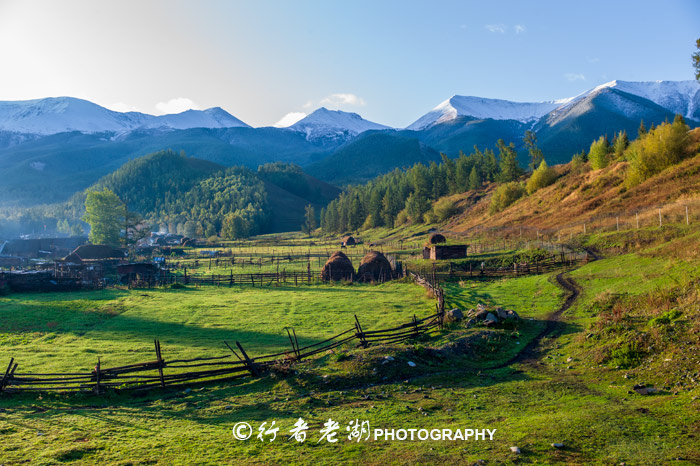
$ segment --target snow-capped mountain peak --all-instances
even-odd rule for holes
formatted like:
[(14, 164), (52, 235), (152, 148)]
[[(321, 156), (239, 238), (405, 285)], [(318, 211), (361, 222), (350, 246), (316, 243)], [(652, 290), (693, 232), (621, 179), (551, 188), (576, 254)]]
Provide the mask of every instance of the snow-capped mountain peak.
[(113, 111), (86, 100), (69, 97), (51, 97), (47, 98), (22, 101), (0, 101), (0, 130), (12, 132), (45, 135), (71, 131), (78, 131), (87, 133), (104, 132), (122, 132), (142, 128), (160, 128), (183, 129), (199, 127), (214, 128), (249, 126), (220, 108), (216, 107), (201, 111), (191, 110), (176, 114), (157, 116), (136, 112), (119, 112)]
[(478, 119), (515, 120), (525, 123), (535, 122), (551, 112), (557, 113), (568, 108), (586, 98), (610, 90), (617, 90), (649, 100), (670, 111), (700, 121), (700, 84), (696, 81), (666, 81), (634, 82), (615, 80), (600, 85), (573, 97), (545, 102), (515, 102), (506, 100), (456, 95), (440, 104), (406, 128), (410, 130), (421, 130), (433, 125), (451, 121), (461, 116), (472, 117)]
[(470, 96), (462, 96), (456, 95), (441, 103), (429, 112), (407, 127), (410, 130), (419, 130), (429, 126), (453, 120), (461, 116), (467, 116), (479, 119), (516, 120), (524, 123), (534, 121), (568, 101), (570, 99), (542, 102), (517, 102), (505, 100)]
[(637, 82), (614, 80), (596, 87), (585, 94), (590, 95), (608, 89), (614, 89), (650, 100), (658, 105), (687, 118), (692, 118), (697, 120), (700, 115), (700, 83), (694, 80), (680, 81), (661, 81)]
[(356, 113), (346, 112), (338, 110), (330, 110), (324, 107), (321, 107), (289, 127), (292, 130), (305, 133), (307, 139), (332, 138), (344, 136), (354, 136), (368, 130), (378, 130), (387, 129), (390, 127), (366, 120)]

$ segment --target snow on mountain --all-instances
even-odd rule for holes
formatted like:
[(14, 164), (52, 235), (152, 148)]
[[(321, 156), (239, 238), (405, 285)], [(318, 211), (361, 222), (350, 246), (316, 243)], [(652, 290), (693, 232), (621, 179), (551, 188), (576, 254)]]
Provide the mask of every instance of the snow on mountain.
[(295, 131), (305, 133), (308, 140), (323, 138), (331, 138), (347, 136), (354, 136), (368, 130), (376, 130), (389, 129), (389, 127), (363, 119), (359, 114), (334, 110), (329, 110), (324, 107), (321, 107), (309, 115), (290, 126), (289, 128)]
[(641, 82), (632, 82), (615, 80), (601, 85), (588, 92), (589, 95), (607, 89), (615, 89), (647, 99), (677, 114), (680, 114), (687, 118), (699, 119), (700, 115), (700, 83), (694, 80), (682, 81), (663, 81)]
[(198, 127), (214, 128), (248, 126), (219, 107), (202, 110), (190, 110), (177, 114), (157, 116), (136, 112), (127, 112), (123, 113), (110, 110), (88, 101), (69, 97), (58, 97), (21, 101), (8, 101), (0, 102), (0, 130), (19, 133), (39, 134), (44, 135), (70, 131), (78, 131), (88, 133), (108, 131), (113, 132), (121, 132), (141, 128), (164, 128), (182, 129)]
[(514, 120), (526, 123), (537, 120), (546, 114), (571, 100), (565, 99), (557, 101), (539, 102), (519, 102), (470, 96), (460, 96), (456, 95), (442, 103), (407, 127), (410, 130), (419, 130), (435, 124), (453, 120), (461, 116), (467, 116), (479, 119)]
[[(410, 130), (420, 130), (433, 125), (453, 120), (461, 116), (467, 116), (479, 119), (514, 120), (526, 123), (535, 121), (552, 112), (558, 113), (581, 101), (587, 97), (610, 89), (614, 89), (641, 97), (671, 111), (696, 120), (700, 120), (700, 84), (696, 81), (675, 81), (629, 82), (616, 80), (601, 85), (570, 98), (544, 102), (515, 102), (505, 100), (456, 95), (440, 104), (406, 128)], [(623, 113), (626, 109), (620, 108)]]

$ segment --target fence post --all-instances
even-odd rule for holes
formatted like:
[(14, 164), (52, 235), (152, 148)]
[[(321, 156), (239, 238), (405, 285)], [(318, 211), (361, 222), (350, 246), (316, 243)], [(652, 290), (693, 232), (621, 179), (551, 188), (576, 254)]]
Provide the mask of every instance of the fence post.
[(101, 360), (99, 356), (98, 357), (98, 361), (96, 367), (95, 365), (96, 377), (96, 383), (94, 391), (95, 391), (95, 394), (99, 395), (100, 393), (100, 385), (101, 365)]
[(686, 218), (686, 224), (689, 225), (689, 218), (688, 207), (686, 204), (685, 208)]
[(662, 223), (661, 208), (658, 209), (659, 217), (659, 226), (662, 227)]
[(356, 327), (356, 336), (360, 339), (360, 343), (363, 348), (367, 348), (368, 344), (366, 340), (361, 326), (357, 317), (357, 315), (354, 315)]
[(4, 387), (8, 384), (10, 372), (13, 365), (14, 359), (15, 358), (11, 357), (10, 362), (0, 383), (0, 392), (4, 391)]
[(165, 387), (164, 375), (163, 372), (164, 362), (162, 358), (161, 349), (159, 340), (155, 339), (154, 341), (156, 356), (157, 356), (159, 375), (160, 379), (161, 387)]
[(638, 212), (635, 213), (636, 219), (636, 229), (639, 229), (639, 221)]
[(257, 376), (259, 372), (258, 371), (255, 365), (251, 359), (250, 359), (240, 343), (240, 342), (237, 341), (235, 342), (242, 354), (245, 360), (246, 365), (248, 368), (252, 376)]

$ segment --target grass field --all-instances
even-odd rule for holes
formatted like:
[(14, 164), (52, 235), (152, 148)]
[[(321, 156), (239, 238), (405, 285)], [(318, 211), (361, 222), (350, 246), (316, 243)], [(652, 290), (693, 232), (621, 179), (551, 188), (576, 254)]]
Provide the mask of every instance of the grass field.
[(19, 372), (93, 368), (99, 355), (106, 367), (153, 359), (153, 338), (160, 338), (165, 358), (184, 358), (222, 354), (229, 351), (222, 341), (240, 341), (251, 355), (267, 354), (289, 349), (289, 341), (284, 327), (295, 327), (301, 346), (322, 340), (354, 326), (355, 313), (367, 330), (394, 326), (408, 321), (415, 315), (424, 316), (434, 312), (434, 302), (427, 297), (423, 289), (412, 284), (395, 282), (374, 286), (357, 284), (259, 288), (245, 287), (206, 287), (179, 289), (121, 290), (117, 289), (76, 293), (15, 294), (0, 298), (0, 349), (3, 355), (13, 355), (20, 365)]
[[(654, 245), (635, 253), (608, 257), (570, 272), (582, 288), (578, 301), (564, 314), (556, 332), (545, 337), (537, 359), (498, 369), (488, 369), (512, 357), (545, 327), (545, 319), (563, 303), (564, 295), (551, 274), (489, 281), (465, 281), (446, 284), (447, 305), (468, 309), (480, 303), (515, 309), (524, 319), (518, 326), (487, 329), (455, 324), (429, 338), (403, 344), (333, 351), (263, 378), (152, 392), (138, 397), (128, 394), (89, 395), (21, 394), (0, 397), (0, 463), (221, 464), (360, 464), (473, 464), (482, 458), (489, 464), (543, 463), (548, 464), (697, 464), (700, 460), (700, 389), (697, 382), (699, 325), (697, 305), (699, 268), (697, 260), (678, 261)], [(11, 295), (0, 298), (0, 350), (3, 357), (15, 356), (22, 367), (92, 367), (99, 354), (104, 364), (152, 358), (152, 338), (160, 337), (165, 357), (225, 352), (221, 340), (239, 340), (254, 354), (289, 347), (282, 327), (293, 325), (308, 343), (349, 327), (356, 312), (366, 329), (388, 326), (433, 312), (435, 302), (412, 283), (395, 282), (378, 286), (348, 285), (277, 288), (194, 288), (183, 290), (111, 290), (80, 294)], [(367, 421), (374, 428), (496, 428), (494, 441), (348, 441), (345, 427), (353, 420)], [(643, 334), (653, 337), (648, 344), (663, 345), (628, 368), (597, 356)], [(339, 422), (339, 443), (319, 442), (319, 431), (329, 418)], [(289, 431), (300, 416), (309, 424), (308, 439), (302, 444), (289, 438)], [(280, 429), (275, 442), (257, 440), (258, 426), (274, 421)], [(239, 442), (230, 431), (237, 422), (249, 422), (254, 430), (252, 438)], [(645, 397), (630, 390), (635, 383), (653, 383), (661, 391)], [(473, 342), (470, 352), (455, 352), (450, 345), (462, 338)], [(681, 313), (669, 323), (654, 319), (675, 308)], [(626, 310), (618, 320), (609, 321), (619, 307)], [(520, 447), (521, 454), (512, 453), (510, 446)]]

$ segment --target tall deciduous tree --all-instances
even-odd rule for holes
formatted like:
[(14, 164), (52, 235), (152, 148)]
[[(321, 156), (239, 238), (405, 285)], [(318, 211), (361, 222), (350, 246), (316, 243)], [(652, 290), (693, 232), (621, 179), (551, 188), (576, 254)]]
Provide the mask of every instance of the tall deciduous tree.
[(100, 191), (96, 190), (88, 191), (85, 202), (85, 208), (86, 212), (83, 220), (89, 224), (91, 228), (89, 235), (89, 241), (93, 244), (104, 244), (114, 246), (120, 245), (120, 233), (122, 229), (126, 224), (126, 218), (127, 210), (125, 205), (114, 192), (106, 188)]

